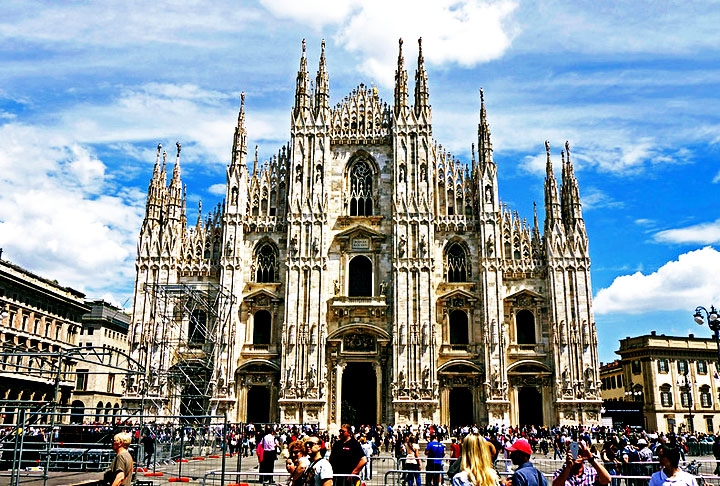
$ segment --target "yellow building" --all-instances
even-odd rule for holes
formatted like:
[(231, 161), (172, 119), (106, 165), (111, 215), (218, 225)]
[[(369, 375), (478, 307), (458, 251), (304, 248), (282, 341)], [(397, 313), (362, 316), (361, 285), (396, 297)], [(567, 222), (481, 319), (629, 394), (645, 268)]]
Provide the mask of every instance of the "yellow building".
[[(642, 425), (649, 431), (667, 432), (688, 431), (714, 433), (720, 425), (720, 405), (717, 400), (720, 389), (720, 375), (718, 371), (718, 345), (713, 339), (695, 337), (692, 333), (688, 337), (659, 335), (654, 330), (648, 335), (620, 339), (619, 361), (601, 367), (602, 395), (606, 415), (621, 420), (631, 418), (634, 403), (642, 414)], [(624, 409), (629, 412), (623, 417), (621, 413), (610, 413), (611, 410), (619, 411), (624, 407), (617, 402), (625, 402)]]

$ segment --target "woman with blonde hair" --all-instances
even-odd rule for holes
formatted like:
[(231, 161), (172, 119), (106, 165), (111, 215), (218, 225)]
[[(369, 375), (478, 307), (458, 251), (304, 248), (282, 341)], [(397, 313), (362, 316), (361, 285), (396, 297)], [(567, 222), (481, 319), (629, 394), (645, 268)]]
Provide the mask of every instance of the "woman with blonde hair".
[(479, 435), (475, 434), (468, 434), (463, 441), (460, 460), (460, 471), (452, 477), (452, 486), (498, 486), (499, 482), (499, 478), (497, 473), (494, 469), (489, 445), (485, 439)]

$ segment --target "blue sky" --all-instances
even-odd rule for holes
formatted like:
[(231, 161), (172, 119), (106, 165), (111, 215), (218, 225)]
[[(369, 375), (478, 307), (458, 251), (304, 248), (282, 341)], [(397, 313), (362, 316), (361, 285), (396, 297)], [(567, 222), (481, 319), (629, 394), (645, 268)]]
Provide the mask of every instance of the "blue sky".
[(716, 1), (668, 2), (335, 0), (331, 2), (287, 0), (192, 2), (86, 1), (9, 1), (4, 2), (0, 26), (0, 242), (3, 258), (60, 283), (121, 305), (130, 306), (136, 244), (157, 143), (163, 143), (174, 161), (174, 142), (182, 142), (182, 177), (188, 188), (190, 222), (194, 221), (200, 199), (206, 209), (220, 203), (241, 91), (245, 92), (249, 144), (258, 145), (261, 159), (269, 157), (289, 138), (289, 120), (302, 37), (307, 39), (309, 68), (316, 71), (321, 41), (324, 37), (333, 105), (360, 83), (377, 84), (381, 98), (391, 103), (398, 39), (402, 36), (410, 80), (414, 78), (417, 38), (422, 36), (434, 119), (434, 137), (465, 162), (476, 139), (480, 88), (484, 88), (502, 200), (531, 222), (533, 200), (543, 207), (544, 141), (549, 139), (556, 164), (565, 139), (570, 141), (590, 243), (600, 359), (614, 360), (619, 338), (650, 332), (710, 336), (710, 331), (693, 323), (692, 312), (697, 305), (720, 305), (720, 216), (718, 200), (720, 185), (720, 4)]

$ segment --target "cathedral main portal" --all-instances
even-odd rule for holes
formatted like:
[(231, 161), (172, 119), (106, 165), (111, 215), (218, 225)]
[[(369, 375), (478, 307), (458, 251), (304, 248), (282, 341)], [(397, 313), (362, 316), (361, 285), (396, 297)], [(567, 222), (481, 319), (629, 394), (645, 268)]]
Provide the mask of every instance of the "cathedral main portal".
[(378, 407), (377, 384), (376, 372), (372, 363), (368, 362), (348, 362), (342, 374), (341, 407), (340, 423), (348, 423), (354, 425), (373, 425), (378, 423), (378, 417), (377, 413)]

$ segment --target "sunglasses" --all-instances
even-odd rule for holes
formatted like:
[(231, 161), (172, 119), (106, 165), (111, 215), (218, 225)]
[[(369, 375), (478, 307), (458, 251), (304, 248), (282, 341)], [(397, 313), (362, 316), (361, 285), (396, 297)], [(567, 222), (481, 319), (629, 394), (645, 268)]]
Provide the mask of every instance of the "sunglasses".
[(317, 445), (319, 445), (319, 442), (311, 441), (309, 441), (305, 443), (305, 447), (311, 447)]

